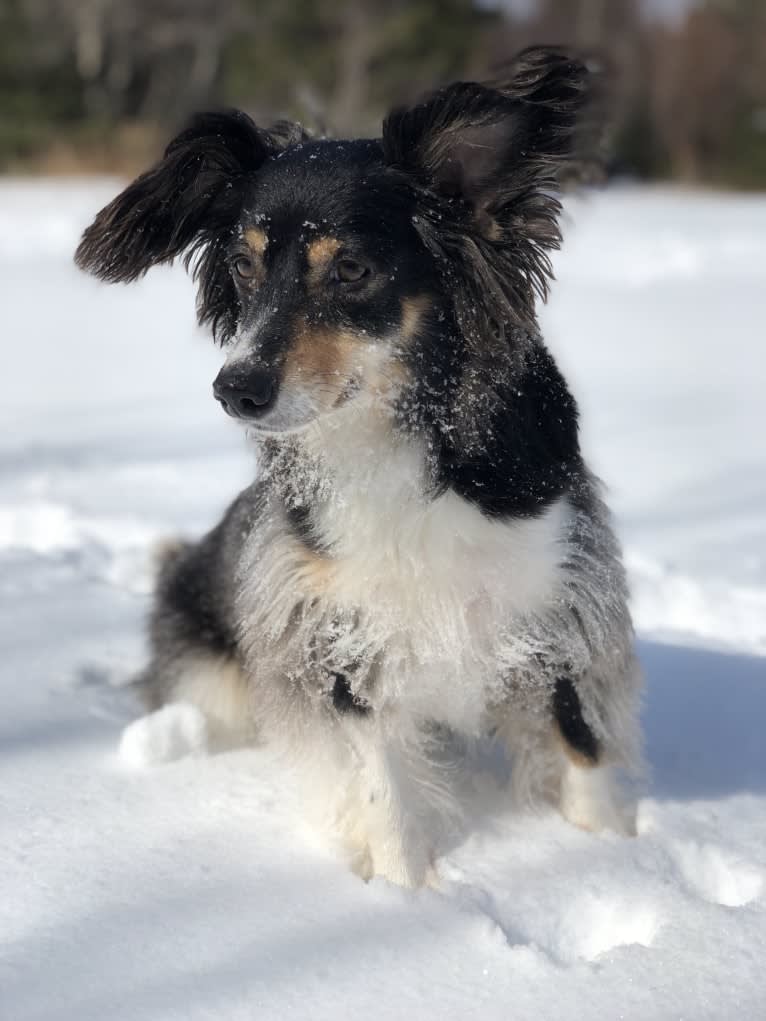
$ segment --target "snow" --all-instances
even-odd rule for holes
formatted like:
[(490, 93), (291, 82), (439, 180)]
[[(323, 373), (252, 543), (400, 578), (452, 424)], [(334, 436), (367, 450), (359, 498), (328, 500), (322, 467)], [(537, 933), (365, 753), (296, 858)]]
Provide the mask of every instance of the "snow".
[(131, 766), (144, 767), (172, 761), (189, 756), (204, 755), (210, 750), (206, 717), (198, 708), (188, 703), (171, 704), (137, 719), (126, 727), (121, 736), (119, 752), (123, 761)]
[(177, 531), (194, 536), (210, 525), (253, 472), (253, 458), (208, 393), (221, 355), (194, 327), (192, 287), (179, 270), (158, 271), (134, 288), (106, 288), (76, 273), (69, 260), (80, 228), (117, 184), (7, 181), (0, 186), (0, 270), (5, 328), (0, 389), (0, 1017), (24, 1021), (297, 1018), (536, 1018), (717, 1019), (766, 1017), (766, 740), (766, 432), (763, 409), (766, 198), (622, 189), (568, 203), (567, 244), (556, 263), (559, 280), (544, 316), (545, 333), (582, 403), (584, 448), (609, 485), (626, 551), (647, 688), (644, 717), (651, 777), (640, 801), (636, 839), (584, 834), (552, 814), (518, 815), (509, 810), (505, 766), (490, 749), (478, 749), (459, 779), (465, 824), (442, 852), (439, 887), (408, 893), (377, 879), (365, 886), (305, 823), (292, 779), (266, 746), (210, 753), (205, 723), (191, 706), (172, 707), (142, 720), (126, 682), (142, 662), (152, 545)]

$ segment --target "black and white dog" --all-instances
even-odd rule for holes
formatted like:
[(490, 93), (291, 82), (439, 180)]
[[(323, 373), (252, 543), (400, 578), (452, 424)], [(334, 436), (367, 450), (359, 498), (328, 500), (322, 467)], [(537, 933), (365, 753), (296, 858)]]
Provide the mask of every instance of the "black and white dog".
[(276, 741), (321, 782), (323, 798), (361, 873), (415, 886), (428, 879), (435, 852), (432, 819), (449, 805), (448, 777), (433, 750), (439, 734), (494, 734), (508, 745), (517, 793), (555, 799), (565, 817), (584, 828), (632, 828), (612, 781), (615, 766), (632, 766), (639, 754), (637, 671), (620, 552), (596, 484), (579, 452), (576, 404), (538, 332), (534, 301), (546, 294), (550, 251), (559, 245), (557, 180), (574, 157), (591, 86), (586, 65), (553, 48), (532, 48), (519, 54), (502, 83), (456, 83), (386, 117), (380, 140), (312, 140), (293, 124), (262, 129), (240, 112), (199, 115), (168, 147), (163, 159), (97, 215), (76, 252), (79, 265), (107, 281), (129, 281), (185, 253), (199, 283), (199, 316), (223, 345), (227, 358), (212, 388), (224, 411), (247, 426), (260, 451), (261, 474), (202, 541), (167, 548), (160, 567), (151, 632), (153, 658), (141, 681), (150, 707), (181, 700), (197, 705), (214, 725)]

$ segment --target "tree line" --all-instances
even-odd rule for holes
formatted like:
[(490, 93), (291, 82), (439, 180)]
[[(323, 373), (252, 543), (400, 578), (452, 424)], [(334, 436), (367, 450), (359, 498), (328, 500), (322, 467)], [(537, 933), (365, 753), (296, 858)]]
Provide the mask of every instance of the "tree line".
[(312, 129), (337, 134), (377, 132), (381, 115), (393, 105), (411, 100), (435, 85), (460, 77), (492, 77), (518, 48), (533, 42), (565, 43), (603, 59), (611, 70), (614, 105), (613, 170), (639, 177), (742, 187), (766, 187), (766, 2), (759, 0), (689, 0), (672, 16), (656, 17), (641, 0), (543, 0), (492, 5), (488, 0), (302, 0), (0, 0), (0, 170), (131, 171), (155, 155), (164, 139), (195, 109), (238, 105), (263, 121), (288, 115)]

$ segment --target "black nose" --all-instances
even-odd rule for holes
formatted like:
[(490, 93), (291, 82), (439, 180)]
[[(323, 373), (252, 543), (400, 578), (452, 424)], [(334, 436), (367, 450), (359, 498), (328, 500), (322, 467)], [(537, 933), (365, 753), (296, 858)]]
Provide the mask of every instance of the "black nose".
[(252, 419), (262, 416), (274, 403), (277, 388), (276, 381), (272, 375), (263, 371), (251, 371), (244, 373), (234, 373), (222, 370), (214, 382), (213, 391), (215, 397), (230, 416), (243, 419)]

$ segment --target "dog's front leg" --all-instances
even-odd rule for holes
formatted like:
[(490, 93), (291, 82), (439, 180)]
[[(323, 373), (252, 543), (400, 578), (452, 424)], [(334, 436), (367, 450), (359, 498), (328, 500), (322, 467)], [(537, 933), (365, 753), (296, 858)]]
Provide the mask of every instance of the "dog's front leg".
[(355, 870), (366, 879), (378, 875), (404, 887), (417, 887), (428, 881), (433, 863), (433, 841), (428, 832), (428, 794), (437, 789), (428, 758), (416, 733), (405, 738), (396, 732), (393, 720), (371, 714), (364, 719), (344, 720), (344, 726), (351, 748), (351, 776), (344, 807), (339, 819), (342, 836), (353, 853)]

